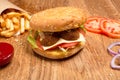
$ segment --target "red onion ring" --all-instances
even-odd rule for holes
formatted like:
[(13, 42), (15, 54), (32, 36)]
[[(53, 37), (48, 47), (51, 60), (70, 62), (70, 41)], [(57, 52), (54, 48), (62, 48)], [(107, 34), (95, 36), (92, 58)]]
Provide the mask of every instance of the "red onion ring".
[(108, 49), (107, 49), (110, 54), (115, 55), (120, 54), (120, 50), (119, 48), (118, 52), (116, 52), (110, 49), (115, 46), (120, 46), (120, 42), (115, 42), (109, 46)]
[(120, 53), (120, 48), (118, 51), (119, 55)]
[(115, 62), (115, 61), (118, 57), (120, 60), (120, 54), (118, 54), (114, 56), (111, 62), (111, 67), (115, 69), (120, 69), (120, 65), (116, 65)]

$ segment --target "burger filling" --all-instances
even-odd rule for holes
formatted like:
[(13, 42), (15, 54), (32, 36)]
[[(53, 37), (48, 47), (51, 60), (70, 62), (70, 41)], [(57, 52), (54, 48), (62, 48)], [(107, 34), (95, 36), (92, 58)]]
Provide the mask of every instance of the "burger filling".
[[(68, 31), (62, 31), (62, 32), (44, 32), (44, 33), (41, 33), (41, 34), (43, 34), (43, 35), (40, 35), (40, 41), (42, 46), (43, 45), (43, 46), (50, 46), (58, 42), (60, 39), (63, 39), (69, 41), (77, 40), (79, 38), (79, 33), (81, 33), (77, 29), (69, 30)], [(40, 34), (40, 33), (39, 34)]]
[[(37, 44), (33, 46), (36, 48), (38, 48), (38, 47), (43, 50), (48, 50), (59, 49), (63, 51), (65, 51), (69, 49), (69, 48), (73, 48), (77, 45), (82, 41), (86, 41), (85, 40), (83, 33), (83, 29), (82, 31), (81, 28), (76, 28), (78, 29), (73, 29), (65, 31), (59, 32), (41, 32), (37, 31), (34, 36), (34, 40), (31, 36), (28, 37), (28, 41), (31, 43), (35, 44), (35, 43)], [(32, 38), (32, 42), (31, 40)]]

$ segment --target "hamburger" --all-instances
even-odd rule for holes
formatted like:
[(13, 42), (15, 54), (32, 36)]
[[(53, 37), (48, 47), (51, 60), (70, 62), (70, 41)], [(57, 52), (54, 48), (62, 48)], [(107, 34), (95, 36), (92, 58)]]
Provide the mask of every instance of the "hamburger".
[(83, 25), (86, 19), (86, 15), (84, 11), (81, 9), (76, 8), (72, 7), (55, 7), (57, 8), (46, 9), (48, 10), (41, 11), (32, 15), (30, 22), (30, 25), (32, 29), (30, 33), (30, 34), (27, 39), (30, 44), (31, 45), (33, 50), (38, 54), (47, 58), (54, 59), (61, 59), (69, 57), (77, 53), (84, 47), (85, 43), (85, 30)]

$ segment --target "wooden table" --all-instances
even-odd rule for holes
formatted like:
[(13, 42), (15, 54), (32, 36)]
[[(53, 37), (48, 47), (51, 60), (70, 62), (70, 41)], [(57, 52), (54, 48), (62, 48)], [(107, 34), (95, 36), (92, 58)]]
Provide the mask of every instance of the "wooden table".
[[(108, 54), (107, 49), (108, 46), (112, 43), (118, 41), (120, 41), (120, 39), (114, 39), (107, 37), (103, 35), (87, 32), (86, 37), (86, 42), (87, 40), (85, 47), (81, 52), (74, 56), (68, 59), (60, 61), (46, 59), (38, 55), (33, 53), (26, 40), (26, 38), (28, 34), (28, 32), (26, 32), (26, 33), (17, 37), (7, 38), (0, 38), (0, 41), (3, 41), (11, 43), (14, 47), (15, 51), (14, 56), (11, 63), (7, 66), (3, 68), (0, 68), (0, 80), (120, 80), (120, 72), (119, 70), (115, 70), (110, 67), (110, 62), (112, 58), (112, 56)], [(120, 19), (120, 0), (8, 0), (10, 1), (16, 5), (29, 12), (32, 14), (45, 9), (54, 7), (63, 6), (73, 6), (79, 8), (85, 9), (91, 17), (92, 16), (101, 16), (110, 18), (118, 20)]]

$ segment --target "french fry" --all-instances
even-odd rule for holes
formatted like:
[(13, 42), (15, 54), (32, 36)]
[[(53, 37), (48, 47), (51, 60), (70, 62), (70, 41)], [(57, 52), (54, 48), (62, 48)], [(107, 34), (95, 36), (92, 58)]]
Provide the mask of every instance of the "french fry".
[(6, 27), (7, 29), (14, 30), (14, 28), (12, 20), (11, 20), (7, 18), (6, 21)]
[(28, 19), (25, 19), (25, 30), (30, 30), (30, 26), (29, 21)]
[(7, 33), (6, 32), (5, 37), (12, 37), (15, 33), (16, 32), (11, 32), (13, 31)]
[(30, 20), (31, 16), (29, 14), (25, 13), (21, 13), (21, 15), (22, 15), (29, 20)]
[(24, 27), (24, 23), (25, 21), (23, 17), (20, 19), (20, 32), (23, 33), (24, 33), (25, 29)]
[(6, 37), (10, 37), (14, 35), (16, 33), (13, 31), (8, 30), (0, 32), (0, 35)]
[(10, 26), (10, 30), (14, 30), (14, 26), (12, 21), (11, 20)]
[(11, 12), (6, 14), (8, 18), (11, 18), (17, 16), (15, 17), (20, 16), (21, 16), (21, 13), (15, 12)]
[(0, 24), (1, 27), (5, 27), (6, 25), (6, 24), (2, 16), (0, 16), (0, 22), (1, 26)]
[(19, 19), (17, 17), (13, 17), (12, 20), (13, 23), (18, 25), (19, 23)]
[(10, 19), (7, 18), (5, 21), (6, 23), (6, 28), (9, 29), (10, 27), (11, 22)]

